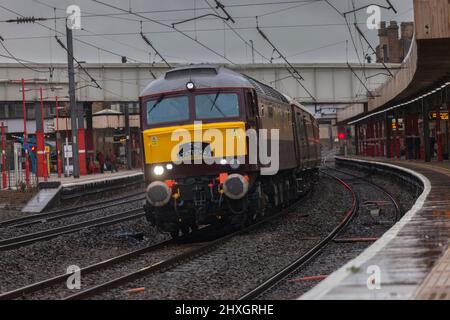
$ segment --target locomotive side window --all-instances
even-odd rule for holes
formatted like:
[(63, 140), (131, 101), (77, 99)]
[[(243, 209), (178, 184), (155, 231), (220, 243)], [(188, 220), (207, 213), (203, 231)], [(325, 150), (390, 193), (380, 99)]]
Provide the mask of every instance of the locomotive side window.
[(195, 111), (197, 119), (203, 119), (224, 118), (235, 117), (239, 116), (239, 101), (237, 93), (221, 93), (219, 92), (215, 94), (200, 94), (195, 97)]
[(184, 121), (189, 119), (189, 100), (187, 96), (183, 96), (169, 97), (160, 96), (159, 98), (148, 101), (146, 105), (147, 109), (147, 124), (151, 125), (170, 122)]
[(269, 118), (273, 118), (273, 108), (274, 107), (270, 106), (268, 108), (268, 114)]
[(313, 127), (310, 116), (309, 115), (305, 117), (306, 128), (307, 130), (308, 142), (311, 147), (313, 144), (314, 135), (313, 131)]
[(247, 117), (250, 119), (254, 119), (255, 117), (255, 105), (252, 93), (251, 92), (247, 92), (246, 95), (246, 103)]

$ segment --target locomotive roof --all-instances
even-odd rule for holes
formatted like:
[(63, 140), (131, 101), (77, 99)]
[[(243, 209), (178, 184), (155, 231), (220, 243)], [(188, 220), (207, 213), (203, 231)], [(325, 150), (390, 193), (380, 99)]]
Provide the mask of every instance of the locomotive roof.
[(313, 116), (313, 114), (303, 105), (294, 99), (289, 96), (285, 95), (284, 94), (285, 98), (289, 101), (289, 103), (294, 105), (301, 109), (307, 113)]
[(258, 94), (267, 96), (283, 102), (288, 103), (289, 101), (285, 96), (273, 88), (245, 75), (236, 72), (221, 66), (209, 65), (192, 65), (173, 69), (166, 72), (164, 76), (153, 81), (142, 91), (141, 96), (151, 95), (165, 92), (185, 90), (187, 82), (191, 81), (195, 84), (196, 88), (254, 88)]
[(186, 83), (191, 81), (195, 84), (196, 88), (210, 88), (221, 87), (238, 88), (242, 87), (247, 88), (253, 88), (253, 86), (245, 76), (224, 67), (209, 65), (193, 65), (191, 66), (176, 68), (166, 72), (164, 76), (153, 81), (145, 88), (141, 94), (141, 96), (156, 94), (163, 92), (177, 91), (186, 89)]

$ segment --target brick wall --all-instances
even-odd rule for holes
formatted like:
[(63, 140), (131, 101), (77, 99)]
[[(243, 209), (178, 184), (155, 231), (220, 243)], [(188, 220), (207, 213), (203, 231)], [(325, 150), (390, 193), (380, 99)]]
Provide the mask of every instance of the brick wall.
[[(396, 21), (391, 21), (388, 27), (386, 22), (381, 22), (380, 29), (378, 30), (379, 44), (376, 49), (377, 62), (396, 63), (401, 63), (407, 54), (409, 50), (414, 32), (414, 26), (413, 22), (403, 22), (400, 29)], [(400, 35), (399, 30), (401, 30)]]

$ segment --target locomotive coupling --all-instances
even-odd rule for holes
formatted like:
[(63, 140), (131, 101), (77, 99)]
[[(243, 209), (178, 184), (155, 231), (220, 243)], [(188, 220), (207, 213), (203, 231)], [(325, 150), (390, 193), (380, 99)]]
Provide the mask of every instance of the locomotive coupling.
[(159, 181), (154, 181), (147, 187), (146, 196), (149, 203), (155, 207), (161, 207), (166, 205), (170, 201), (172, 193), (171, 189), (163, 182)]
[(223, 190), (226, 196), (231, 199), (236, 200), (242, 199), (248, 193), (249, 185), (248, 178), (243, 176), (239, 174), (230, 174), (225, 180), (223, 184)]

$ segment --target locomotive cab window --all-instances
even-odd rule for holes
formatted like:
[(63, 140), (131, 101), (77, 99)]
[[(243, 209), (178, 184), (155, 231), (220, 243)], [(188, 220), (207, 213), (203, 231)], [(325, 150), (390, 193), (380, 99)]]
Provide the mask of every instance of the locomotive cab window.
[(195, 96), (195, 109), (196, 119), (203, 119), (226, 118), (239, 117), (239, 96), (235, 93), (223, 93), (219, 92), (212, 94), (200, 94)]
[(184, 121), (189, 119), (189, 100), (187, 96), (183, 96), (169, 97), (160, 96), (159, 98), (148, 101), (146, 105), (147, 107), (147, 125), (153, 125), (161, 123), (167, 123), (171, 122)]

